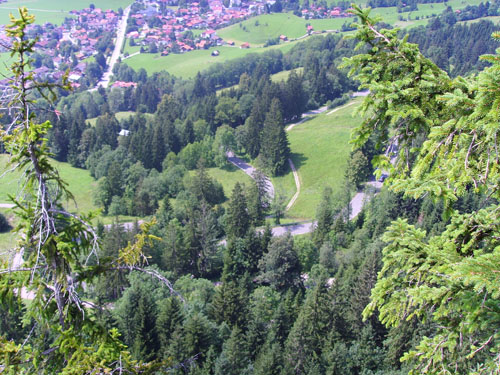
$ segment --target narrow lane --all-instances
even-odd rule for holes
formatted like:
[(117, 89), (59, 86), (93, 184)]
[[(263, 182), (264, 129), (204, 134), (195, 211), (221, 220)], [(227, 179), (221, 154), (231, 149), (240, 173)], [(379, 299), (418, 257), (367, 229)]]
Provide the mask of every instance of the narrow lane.
[[(244, 172), (248, 175), (254, 180), (254, 173), (257, 169), (236, 156), (233, 151), (228, 151), (226, 154), (228, 161)], [(266, 189), (268, 194), (271, 199), (273, 199), (275, 195), (275, 191), (274, 186), (269, 178), (265, 176)]]

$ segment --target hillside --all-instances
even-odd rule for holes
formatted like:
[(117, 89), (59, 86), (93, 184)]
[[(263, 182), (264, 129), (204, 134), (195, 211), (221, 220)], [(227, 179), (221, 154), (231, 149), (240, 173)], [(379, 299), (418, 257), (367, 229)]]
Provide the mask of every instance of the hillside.
[[(352, 117), (362, 99), (356, 99), (332, 113), (328, 110), (305, 122), (292, 128), (288, 133), (291, 151), (291, 158), (298, 172), (301, 183), (301, 191), (296, 202), (287, 213), (287, 217), (298, 219), (311, 219), (315, 217), (316, 213), (324, 188), (330, 186), (335, 194), (340, 193), (344, 180), (345, 171), (351, 147), (349, 143), (351, 131), (360, 124), (360, 116)], [(286, 192), (293, 191), (292, 196), (295, 191), (295, 185), (290, 171), (287, 175), (273, 180), (278, 185), (284, 186)], [(291, 179), (293, 185), (289, 184)]]

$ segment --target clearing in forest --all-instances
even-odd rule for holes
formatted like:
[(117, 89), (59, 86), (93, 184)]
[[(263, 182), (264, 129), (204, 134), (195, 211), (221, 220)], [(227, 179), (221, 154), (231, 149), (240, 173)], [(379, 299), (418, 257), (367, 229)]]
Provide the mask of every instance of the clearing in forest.
[[(331, 114), (327, 111), (295, 127), (291, 131), (287, 132), (292, 153), (291, 158), (298, 172), (301, 184), (301, 191), (295, 203), (287, 213), (289, 217), (297, 219), (311, 219), (315, 217), (317, 207), (321, 199), (323, 189), (329, 185), (333, 190), (334, 194), (341, 191), (348, 159), (351, 149), (349, 142), (352, 129), (360, 124), (361, 119), (359, 116), (353, 117), (354, 112), (361, 102), (362, 98), (352, 105), (346, 106)], [(285, 176), (273, 179), (275, 185), (285, 187), (285, 192), (291, 190), (293, 195), (295, 187), (291, 170)]]

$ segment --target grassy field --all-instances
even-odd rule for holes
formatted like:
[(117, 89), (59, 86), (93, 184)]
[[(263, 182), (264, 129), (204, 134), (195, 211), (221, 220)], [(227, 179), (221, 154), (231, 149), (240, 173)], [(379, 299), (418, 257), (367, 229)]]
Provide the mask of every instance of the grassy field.
[(306, 29), (308, 24), (312, 25), (316, 31), (339, 30), (345, 22), (352, 22), (352, 18), (314, 19), (306, 20), (291, 13), (276, 13), (272, 14), (267, 14), (254, 17), (240, 23), (232, 25), (224, 29), (218, 30), (217, 34), (227, 41), (232, 40), (238, 45), (244, 42), (250, 43), (250, 45), (263, 46), (268, 39), (275, 38), (283, 34), (291, 40), (303, 36), (307, 33)]
[(6, 76), (13, 61), (13, 60), (8, 52), (3, 52), (5, 53), (0, 53), (0, 79), (2, 79)]
[(331, 114), (327, 111), (308, 121), (295, 127), (288, 132), (293, 161), (298, 171), (301, 182), (301, 191), (296, 202), (286, 215), (297, 219), (314, 217), (325, 186), (329, 186), (333, 189), (334, 193), (340, 191), (343, 180), (348, 158), (351, 148), (349, 142), (351, 130), (360, 123), (361, 119), (353, 116), (354, 110), (363, 99), (356, 99), (355, 104), (344, 107)]
[[(207, 168), (207, 173), (213, 178), (219, 182), (223, 187), (224, 193), (228, 200), (231, 196), (232, 191), (236, 183), (239, 182), (247, 185), (251, 182), (251, 178), (241, 170), (231, 164), (226, 167), (222, 169), (220, 168)], [(193, 171), (189, 171), (190, 175), (195, 175), (196, 171), (192, 170)]]
[[(17, 237), (15, 233), (11, 232), (4, 232), (0, 234), (0, 259), (7, 254), (4, 253), (5, 250), (13, 248)], [(11, 209), (0, 208), (0, 213), (5, 216), (8, 220), (12, 228), (16, 225), (16, 218)]]
[[(140, 51), (140, 45), (137, 45), (131, 47), (129, 43), (130, 43), (130, 39), (125, 39), (124, 45), (122, 51), (122, 53), (127, 53), (132, 54)], [(142, 40), (140, 39), (135, 39), (135, 42), (138, 44)]]
[[(396, 7), (376, 8), (372, 10), (372, 14), (381, 16), (382, 20), (387, 23), (400, 27), (414, 27), (422, 24), (426, 24), (429, 19), (425, 17), (430, 17), (441, 14), (445, 10), (447, 6), (451, 6), (455, 10), (464, 8), (468, 5), (478, 5), (482, 0), (451, 0), (446, 3), (438, 3), (418, 4), (418, 11), (398, 13)], [(409, 21), (400, 21), (398, 17), (401, 17)], [(421, 20), (415, 20), (418, 16)]]
[(209, 175), (215, 179), (222, 184), (224, 191), (225, 196), (229, 199), (231, 197), (232, 191), (234, 187), (237, 182), (243, 183), (247, 185), (251, 182), (251, 178), (241, 170), (237, 168), (232, 164), (227, 167), (223, 169), (217, 168), (211, 168), (207, 169)]
[(482, 18), (473, 20), (463, 21), (459, 22), (459, 24), (469, 24), (476, 23), (482, 20), (488, 20), (498, 25), (500, 22), (500, 16), (490, 16)]
[[(73, 193), (76, 202), (65, 202), (65, 208), (73, 212), (78, 211), (84, 213), (97, 210), (93, 202), (94, 193), (97, 183), (90, 175), (89, 171), (72, 167), (67, 163), (52, 161), (53, 165), (57, 168), (63, 180), (67, 182), (69, 191)], [(0, 180), (0, 203), (11, 203), (8, 198), (8, 194), (15, 195), (20, 189), (19, 183), (21, 175), (19, 172), (5, 174)], [(14, 243), (16, 238), (13, 233), (0, 233), (0, 250), (10, 248)], [(7, 216), (11, 223), (15, 223), (15, 217), (11, 209), (0, 208), (0, 212)], [(109, 224), (115, 221), (116, 217), (106, 216), (100, 216), (95, 222), (100, 221), (105, 224)], [(6, 171), (7, 156), (3, 154), (0, 157), (0, 174)], [(128, 222), (137, 220), (139, 218), (127, 216), (119, 216), (118, 222)]]
[[(149, 74), (160, 71), (165, 70), (176, 76), (184, 78), (192, 78), (196, 76), (197, 72), (206, 69), (211, 65), (237, 58), (243, 57), (250, 53), (261, 53), (273, 49), (280, 49), (284, 53), (291, 49), (294, 44), (293, 42), (265, 48), (257, 48), (241, 49), (237, 47), (230, 47), (224, 46), (211, 48), (207, 50), (197, 50), (182, 54), (171, 54), (167, 56), (161, 56), (158, 54), (139, 54), (123, 61), (136, 70), (144, 68)], [(220, 51), (220, 55), (216, 57), (211, 56), (211, 52), (216, 49)]]
[[(284, 71), (271, 75), (270, 79), (274, 82), (286, 81), (292, 70), (287, 70), (289, 71)], [(298, 74), (300, 74), (303, 72), (303, 68), (301, 67), (293, 70)]]
[(237, 46), (247, 41), (251, 45), (262, 46), (268, 39), (278, 37), (282, 34), (287, 36), (289, 39), (301, 37), (307, 33), (306, 26), (307, 21), (290, 13), (276, 13), (274, 14), (267, 14), (254, 17), (240, 23), (232, 25), (223, 29), (218, 30), (217, 34), (225, 40), (233, 40)]
[(18, 7), (26, 6), (36, 18), (36, 23), (41, 24), (48, 22), (55, 24), (59, 24), (63, 22), (66, 17), (70, 17), (69, 11), (74, 10), (78, 10), (86, 8), (92, 3), (98, 8), (116, 10), (121, 7), (124, 8), (132, 3), (132, 0), (72, 0), (67, 2), (59, 0), (8, 0), (7, 2), (0, 5), (0, 24), (7, 24), (9, 21), (9, 14), (12, 13), (16, 15)]
[[(129, 111), (123, 111), (115, 113), (115, 117), (120, 123), (120, 121), (128, 119), (133, 116), (137, 112)], [(87, 118), (86, 123), (93, 127), (95, 126), (97, 121), (97, 117), (94, 118), (88, 119)], [(153, 117), (153, 114), (148, 113), (144, 113), (145, 117), (149, 118)]]
[[(84, 212), (97, 209), (93, 202), (93, 193), (96, 186), (96, 183), (87, 170), (71, 167), (70, 164), (53, 161), (53, 165), (58, 169), (63, 180), (69, 183), (68, 189), (74, 194), (79, 211)], [(8, 194), (16, 194), (19, 190), (20, 173), (16, 172), (12, 173), (8, 173), (0, 179), (0, 203), (10, 203), (8, 199)], [(6, 164), (8, 159), (6, 155), (0, 155), (0, 175), (6, 170)], [(73, 202), (68, 202), (66, 208), (72, 211), (78, 209)]]

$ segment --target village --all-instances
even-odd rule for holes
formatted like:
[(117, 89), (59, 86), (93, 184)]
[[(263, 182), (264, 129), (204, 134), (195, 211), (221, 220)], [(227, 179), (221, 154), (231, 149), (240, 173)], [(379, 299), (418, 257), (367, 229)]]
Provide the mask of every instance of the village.
[[(126, 42), (133, 46), (140, 46), (140, 53), (159, 53), (164, 56), (173, 53), (184, 53), (197, 49), (207, 49), (214, 46), (235, 45), (231, 40), (225, 41), (217, 35), (217, 30), (248, 18), (275, 10), (277, 0), (202, 0), (198, 2), (187, 3), (176, 0), (139, 0), (132, 3), (126, 31)], [(102, 74), (113, 49), (117, 26), (123, 14), (123, 8), (116, 11), (97, 8), (91, 5), (86, 9), (70, 11), (72, 17), (67, 17), (61, 26), (48, 23), (44, 25), (30, 25), (28, 29), (29, 36), (38, 38), (33, 65), (35, 77), (52, 80), (59, 80), (65, 70), (69, 70), (69, 78), (75, 88), (79, 88), (83, 84), (84, 88), (89, 88), (97, 82)], [(346, 16), (345, 10), (336, 7), (329, 9), (325, 6), (314, 5), (293, 12), (305, 18), (330, 18)], [(8, 46), (8, 39), (2, 26), (0, 32), (0, 45)], [(250, 43), (242, 43), (239, 48), (250, 48)], [(304, 33), (313, 33), (313, 28), (309, 25)], [(287, 41), (287, 37), (281, 34), (280, 41)], [(2, 47), (1, 52), (7, 52), (6, 47)], [(213, 56), (217, 56), (218, 51), (212, 51)], [(128, 52), (121, 57), (128, 58)]]

